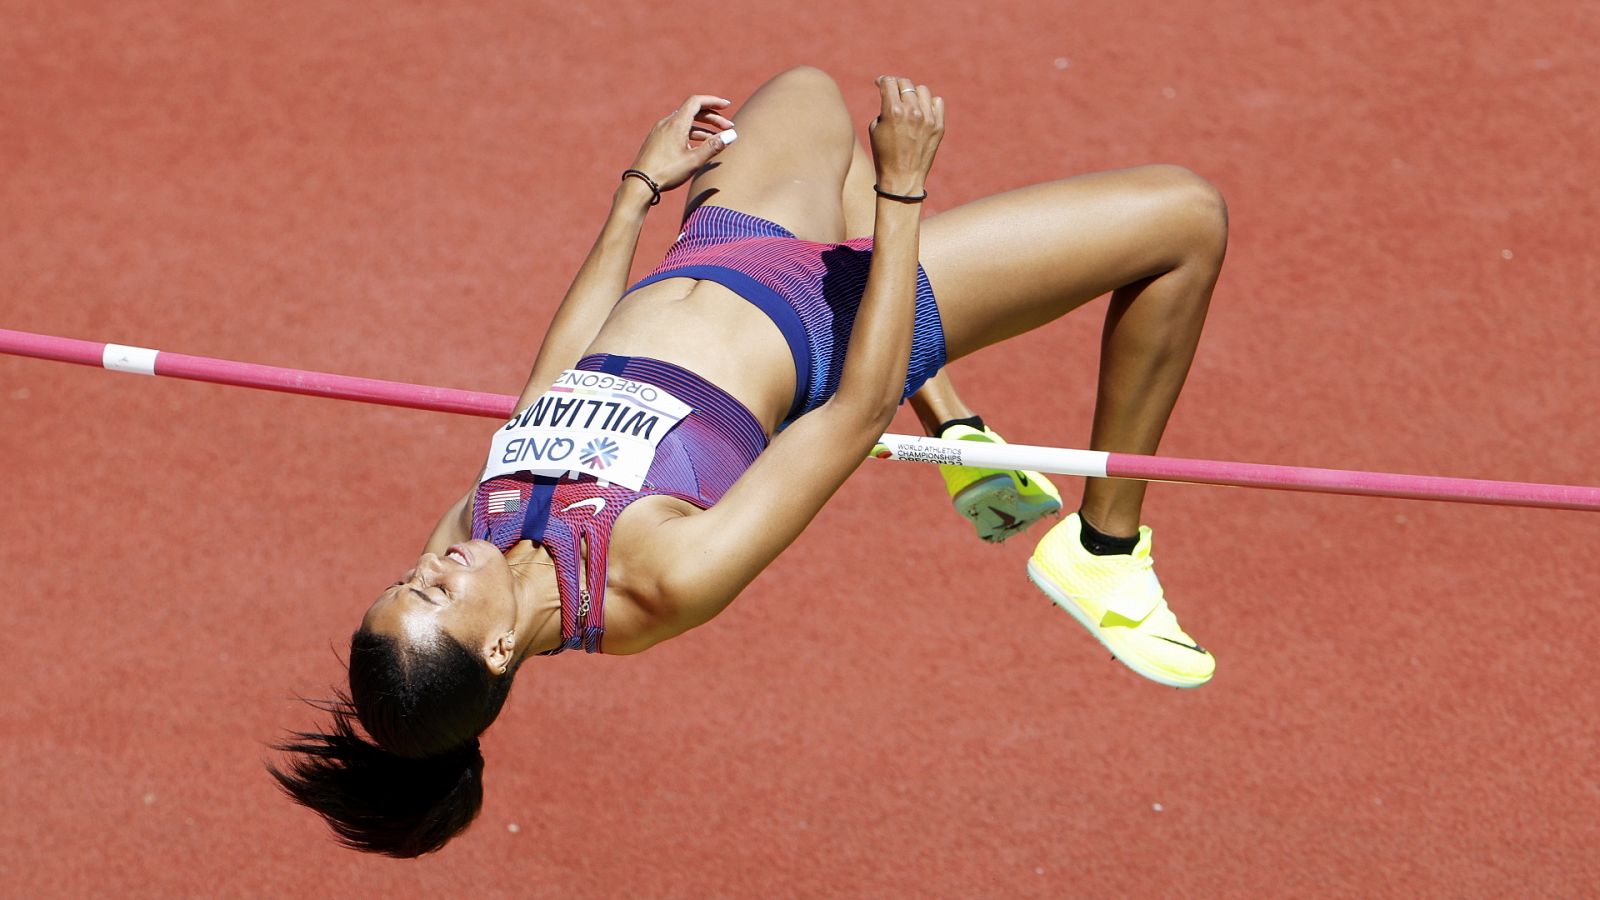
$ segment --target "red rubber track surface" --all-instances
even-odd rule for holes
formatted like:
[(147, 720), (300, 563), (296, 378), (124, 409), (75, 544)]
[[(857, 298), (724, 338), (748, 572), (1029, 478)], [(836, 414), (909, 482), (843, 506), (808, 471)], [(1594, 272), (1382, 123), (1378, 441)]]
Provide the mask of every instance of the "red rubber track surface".
[[(1221, 661), (1215, 682), (1193, 693), (1163, 689), (1131, 675), (1028, 584), (1022, 567), (1038, 530), (997, 549), (975, 541), (925, 467), (868, 464), (790, 550), (717, 622), (636, 659), (562, 657), (529, 667), (486, 743), (488, 797), (475, 828), (436, 856), (404, 864), (339, 850), (312, 816), (281, 799), (261, 769), (268, 741), (313, 719), (293, 695), (321, 695), (342, 675), (336, 652), (376, 589), (407, 566), (436, 515), (475, 475), (487, 425), (474, 419), (292, 397), (0, 358), (0, 461), (5, 468), (0, 669), (0, 895), (45, 896), (1576, 896), (1600, 885), (1600, 621), (1594, 607), (1600, 516), (1177, 485), (1152, 489), (1147, 508), (1168, 593), (1185, 624)], [(1600, 13), (1583, 2), (1357, 4), (1252, 2), (616, 3), (335, 4), (6, 3), (0, 27), (0, 327), (478, 390), (513, 392), (646, 127), (692, 91), (743, 97), (778, 66), (812, 62), (839, 77), (859, 122), (872, 114), (872, 75), (905, 72), (943, 92), (951, 112), (928, 209), (1071, 173), (1157, 161), (1185, 164), (1219, 184), (1231, 204), (1232, 244), (1204, 344), (1162, 452), (1182, 456), (1580, 484), (1600, 484), (1600, 276), (1593, 212), (1600, 207)], [(955, 369), (968, 398), (1011, 440), (1074, 447), (1086, 443), (1101, 303)], [(677, 211), (664, 205), (649, 224), (639, 268), (671, 238)]]

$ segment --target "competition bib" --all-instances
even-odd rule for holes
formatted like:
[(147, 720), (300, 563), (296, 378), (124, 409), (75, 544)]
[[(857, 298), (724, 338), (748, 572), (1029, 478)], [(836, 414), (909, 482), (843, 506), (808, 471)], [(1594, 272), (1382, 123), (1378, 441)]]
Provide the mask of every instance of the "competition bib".
[(662, 438), (693, 409), (661, 388), (607, 373), (567, 369), (535, 402), (516, 413), (494, 436), (481, 480), (522, 472), (550, 476), (578, 472), (640, 491)]

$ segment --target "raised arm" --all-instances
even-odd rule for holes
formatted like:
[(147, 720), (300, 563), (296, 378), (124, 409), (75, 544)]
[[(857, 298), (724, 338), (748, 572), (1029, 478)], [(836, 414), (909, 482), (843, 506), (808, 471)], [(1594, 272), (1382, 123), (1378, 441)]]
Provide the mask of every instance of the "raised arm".
[[(610, 211), (595, 242), (563, 298), (541, 344), (531, 372), (517, 403), (518, 410), (534, 400), (565, 370), (577, 362), (624, 291), (647, 209), (659, 202), (659, 193), (678, 187), (731, 140), (733, 123), (716, 111), (728, 107), (730, 100), (709, 95), (692, 95), (676, 110), (653, 125), (630, 170), (646, 177), (624, 177), (614, 193)], [(470, 512), (471, 488), (440, 517), (422, 552), (442, 553), (450, 545), (470, 537)]]
[(664, 523), (651, 566), (659, 574), (660, 605), (671, 613), (657, 640), (698, 625), (716, 615), (796, 537), (863, 459), (892, 418), (902, 396), (912, 342), (920, 223), (919, 198), (944, 130), (944, 103), (927, 89), (900, 78), (879, 77), (880, 112), (870, 131), (879, 195), (875, 209), (873, 258), (837, 390), (831, 399), (784, 430), (712, 509)]
[(547, 331), (518, 404), (519, 409), (540, 395), (562, 371), (574, 365), (598, 332), (625, 289), (641, 229), (648, 209), (659, 201), (660, 193), (677, 188), (725, 146), (724, 132), (732, 131), (733, 123), (717, 112), (730, 104), (729, 100), (708, 95), (694, 95), (653, 127), (629, 170), (645, 177), (623, 177), (614, 194), (611, 209), (594, 244), (565, 295)]

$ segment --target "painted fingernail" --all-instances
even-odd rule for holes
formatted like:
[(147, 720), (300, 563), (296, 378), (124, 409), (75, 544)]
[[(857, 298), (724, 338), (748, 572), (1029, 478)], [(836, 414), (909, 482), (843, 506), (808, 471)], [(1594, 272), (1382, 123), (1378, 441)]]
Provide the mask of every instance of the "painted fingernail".
[(737, 133), (734, 129), (730, 128), (718, 133), (724, 147), (734, 142), (738, 137)]

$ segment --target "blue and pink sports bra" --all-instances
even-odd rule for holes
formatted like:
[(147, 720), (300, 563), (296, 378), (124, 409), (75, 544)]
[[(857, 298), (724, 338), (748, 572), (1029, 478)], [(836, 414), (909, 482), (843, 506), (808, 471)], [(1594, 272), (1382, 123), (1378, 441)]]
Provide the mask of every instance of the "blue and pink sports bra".
[(491, 478), (477, 485), (472, 506), (471, 529), (473, 538), (489, 540), (504, 553), (523, 539), (546, 546), (555, 564), (562, 612), (561, 644), (546, 655), (579, 648), (589, 653), (602, 651), (607, 560), (612, 527), (627, 506), (642, 497), (657, 494), (674, 496), (705, 509), (716, 503), (768, 444), (765, 432), (752, 413), (724, 391), (685, 369), (656, 359), (599, 354), (583, 357), (576, 370), (602, 372), (659, 387), (693, 408), (660, 442), (640, 491), (599, 481), (592, 475), (551, 477), (520, 473)]

